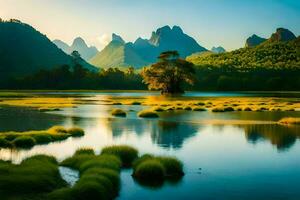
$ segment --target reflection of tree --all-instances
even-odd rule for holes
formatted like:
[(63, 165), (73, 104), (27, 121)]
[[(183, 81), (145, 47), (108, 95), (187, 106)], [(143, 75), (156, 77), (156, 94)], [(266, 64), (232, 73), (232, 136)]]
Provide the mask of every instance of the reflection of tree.
[(149, 129), (149, 126), (152, 124), (147, 123), (147, 121), (140, 120), (136, 119), (128, 119), (114, 118), (112, 119), (108, 119), (107, 124), (108, 122), (108, 125), (111, 129), (113, 137), (118, 137), (127, 132), (134, 132), (138, 135), (142, 135), (145, 131)]
[(300, 126), (293, 126), (271, 125), (248, 125), (250, 126), (245, 126), (245, 133), (247, 140), (253, 143), (256, 143), (261, 140), (269, 140), (272, 144), (276, 146), (278, 150), (286, 150), (292, 147), (296, 141), (297, 138), (300, 138)]
[(155, 127), (151, 133), (151, 137), (153, 142), (161, 146), (169, 148), (171, 147), (174, 148), (180, 148), (185, 140), (195, 135), (198, 129), (194, 126), (189, 124), (175, 122), (159, 121), (158, 121), (158, 126)]

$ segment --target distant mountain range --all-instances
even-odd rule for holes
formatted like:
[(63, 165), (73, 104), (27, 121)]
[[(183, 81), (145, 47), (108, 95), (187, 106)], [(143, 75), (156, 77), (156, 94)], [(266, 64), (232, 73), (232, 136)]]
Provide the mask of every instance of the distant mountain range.
[(296, 37), (290, 30), (282, 28), (278, 28), (275, 33), (273, 33), (269, 39), (264, 38), (260, 37), (255, 34), (254, 34), (246, 40), (246, 42), (245, 46), (248, 47), (254, 47), (268, 40), (273, 42), (278, 41), (289, 41), (295, 39), (296, 39)]
[(53, 43), (59, 48), (65, 52), (65, 53), (70, 54), (74, 51), (78, 51), (82, 58), (88, 61), (89, 60), (97, 54), (98, 52), (97, 48), (93, 46), (88, 47), (84, 40), (80, 37), (76, 37), (78, 38), (75, 38), (71, 46), (62, 41), (57, 39), (52, 41), (54, 42)]
[[(58, 48), (44, 35), (39, 32), (29, 25), (23, 23), (17, 20), (11, 20), (9, 21), (4, 21), (0, 22), (0, 77), (22, 76), (36, 72), (42, 69), (49, 69), (66, 64), (70, 65), (74, 65), (72, 57), (68, 55)], [(90, 70), (98, 70), (95, 67), (87, 63), (82, 59), (80, 65)]]
[(164, 51), (172, 50), (176, 50), (179, 52), (180, 56), (184, 58), (194, 53), (199, 52), (207, 51), (208, 50), (201, 46), (196, 42), (196, 40), (184, 33), (179, 26), (173, 26), (171, 29), (169, 26), (165, 26), (158, 29), (154, 32), (153, 31), (150, 39), (145, 39), (139, 38), (133, 43), (129, 42), (127, 43), (119, 36), (115, 34), (112, 35), (112, 41), (101, 51), (94, 57), (90, 61), (90, 63), (98, 67), (108, 68), (109, 67), (131, 66), (137, 68), (156, 62), (159, 54)]
[(222, 47), (220, 46), (218, 47), (212, 47), (211, 52), (216, 53), (223, 53), (227, 51)]
[(300, 36), (296, 37), (292, 32), (287, 29), (282, 28), (278, 28), (275, 33), (273, 33), (269, 39), (265, 39), (254, 35), (247, 39), (245, 48), (243, 48), (229, 52), (220, 54), (205, 53), (201, 54), (194, 54), (186, 58), (188, 61), (192, 62), (199, 67), (226, 67), (237, 68), (240, 70), (246, 70), (250, 68), (260, 68), (258, 67), (273, 69), (300, 69)]

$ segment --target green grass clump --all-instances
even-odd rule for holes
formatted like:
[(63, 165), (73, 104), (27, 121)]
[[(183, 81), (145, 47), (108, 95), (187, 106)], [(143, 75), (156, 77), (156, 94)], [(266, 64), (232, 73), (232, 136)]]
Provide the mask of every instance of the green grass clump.
[[(4, 132), (0, 133), (0, 137), (2, 142), (0, 144), (1, 147), (10, 147), (25, 148), (29, 148), (35, 145), (36, 144), (47, 144), (51, 142), (64, 140), (68, 138), (69, 137), (80, 137), (84, 135), (84, 133), (83, 129), (79, 128), (73, 128), (67, 129), (61, 126), (54, 126), (46, 130), (36, 130), (32, 131), (16, 132), (12, 131), (8, 132)], [(11, 145), (7, 145), (6, 141), (8, 141)]]
[(73, 137), (79, 137), (84, 136), (84, 130), (78, 127), (74, 127), (69, 129), (68, 128), (67, 133), (68, 133)]
[(81, 180), (78, 181), (72, 189), (71, 193), (72, 197), (72, 199), (81, 200), (93, 199), (106, 200), (110, 199), (108, 191), (107, 191), (105, 186), (101, 184), (105, 181), (101, 179), (99, 184), (99, 179), (96, 178), (98, 177), (91, 177), (89, 178), (85, 178)]
[(76, 150), (74, 155), (95, 155), (95, 153), (93, 149), (91, 148), (81, 148)]
[(0, 138), (0, 147), (2, 147), (7, 148), (12, 146), (11, 142), (8, 140), (4, 138)]
[(133, 177), (139, 179), (139, 180), (150, 181), (161, 181), (164, 179), (165, 173), (165, 169), (163, 165), (160, 161), (153, 159), (149, 159), (142, 162), (136, 167), (136, 168), (133, 173)]
[(140, 102), (135, 101), (130, 104), (132, 105), (141, 105), (141, 102)]
[(244, 108), (244, 111), (251, 111), (253, 110), (249, 107)]
[(149, 110), (144, 110), (142, 111), (141, 111), (138, 113), (138, 117), (145, 118), (158, 118), (159, 117), (157, 113), (153, 111)]
[(79, 169), (80, 173), (82, 173), (88, 169), (97, 167), (98, 168), (105, 168), (112, 169), (118, 171), (120, 170), (121, 164), (120, 160), (115, 156), (113, 155), (100, 155), (102, 156), (98, 156), (90, 160), (86, 161), (80, 165)]
[(122, 105), (122, 103), (118, 102), (114, 102), (113, 105)]
[(161, 107), (157, 106), (158, 107), (154, 107), (153, 110), (153, 111), (157, 112), (161, 112), (165, 111), (165, 109)]
[(32, 136), (35, 140), (37, 144), (47, 144), (51, 142), (52, 142), (52, 138), (51, 135), (47, 134), (44, 134), (40, 133), (42, 134), (37, 134)]
[(112, 145), (114, 146), (109, 146), (102, 149), (101, 154), (101, 155), (110, 154), (114, 155), (118, 157), (119, 157), (122, 162), (122, 166), (125, 167), (129, 167), (131, 166), (133, 161), (138, 157), (138, 151), (134, 148), (130, 146), (124, 145)]
[[(181, 178), (184, 174), (183, 169), (183, 165), (181, 161), (174, 157), (166, 157), (160, 156), (156, 157), (150, 154), (145, 154), (139, 158), (134, 161), (133, 166), (133, 177), (137, 179), (138, 182), (145, 185), (151, 185), (156, 183), (160, 183), (160, 181), (167, 179), (173, 180)], [(152, 182), (154, 181), (159, 181), (157, 182)]]
[(288, 118), (283, 118), (277, 122), (280, 124), (288, 125), (292, 124), (296, 125), (300, 125), (300, 118), (286, 117)]
[(231, 107), (225, 107), (224, 110), (226, 112), (231, 112), (235, 110)]
[(19, 137), (18, 137), (12, 142), (15, 147), (22, 148), (29, 148), (33, 147), (36, 143), (36, 141), (33, 137), (29, 136), (21, 136)]
[(126, 117), (127, 113), (126, 115), (126, 112), (121, 109), (113, 109), (111, 113), (113, 116)]
[(42, 107), (38, 109), (40, 112), (45, 112), (56, 111), (60, 111), (60, 109), (58, 108), (50, 108), (46, 107)]
[(206, 111), (206, 109), (201, 107), (196, 107), (192, 109), (194, 110), (192, 111)]
[(75, 169), (79, 169), (82, 164), (87, 161), (91, 160), (95, 158), (95, 155), (83, 154), (76, 154), (71, 157), (67, 158), (60, 163), (62, 166), (69, 167)]
[(50, 156), (41, 155), (37, 155), (26, 159), (17, 165), (11, 163), (7, 163), (0, 162), (0, 190), (1, 198), (6, 199), (31, 199), (24, 197), (31, 196), (38, 196), (42, 194), (50, 192), (61, 187), (67, 186), (65, 182), (60, 176), (56, 159)]
[(225, 108), (221, 108), (217, 107), (218, 108), (214, 108), (213, 107), (212, 112), (225, 112), (224, 109)]
[(189, 111), (193, 109), (189, 106), (187, 106), (182, 109)]

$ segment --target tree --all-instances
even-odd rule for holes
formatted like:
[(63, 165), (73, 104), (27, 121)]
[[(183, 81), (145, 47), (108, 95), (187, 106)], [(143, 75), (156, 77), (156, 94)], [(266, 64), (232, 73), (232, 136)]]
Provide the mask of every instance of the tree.
[(141, 74), (143, 78), (144, 83), (148, 84), (148, 89), (161, 90), (161, 94), (169, 94), (182, 93), (184, 92), (183, 87), (182, 89), (183, 84), (193, 84), (195, 80), (195, 72), (193, 64), (183, 59), (179, 58), (179, 55), (177, 51), (168, 51), (160, 54), (158, 62), (150, 66), (151, 67), (144, 68)]

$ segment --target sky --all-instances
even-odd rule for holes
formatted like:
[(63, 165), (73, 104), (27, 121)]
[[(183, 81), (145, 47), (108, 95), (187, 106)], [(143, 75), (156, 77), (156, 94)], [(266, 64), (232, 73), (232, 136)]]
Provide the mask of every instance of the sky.
[(115, 33), (121, 36), (126, 42), (134, 41), (139, 37), (146, 38), (150, 38), (152, 32), (158, 28), (167, 25), (171, 26), (176, 25), (180, 26), (184, 32), (196, 39), (199, 44), (209, 49), (213, 46), (222, 46), (228, 50), (236, 49), (244, 46), (246, 39), (254, 33), (262, 37), (269, 37), (279, 27), (287, 28), (297, 35), (300, 35), (300, 0), (75, 0), (0, 0), (0, 18), (5, 19), (15, 18), (31, 25), (42, 33), (47, 35), (51, 40), (58, 39), (71, 44), (74, 38), (80, 36), (90, 45), (94, 45), (101, 50), (111, 39), (111, 34)]

